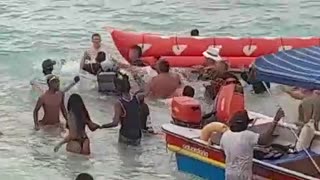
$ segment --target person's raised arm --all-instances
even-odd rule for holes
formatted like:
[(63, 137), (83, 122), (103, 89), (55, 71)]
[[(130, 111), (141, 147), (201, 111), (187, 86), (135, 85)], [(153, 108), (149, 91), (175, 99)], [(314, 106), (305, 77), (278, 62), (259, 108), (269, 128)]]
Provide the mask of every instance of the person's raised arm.
[(39, 124), (38, 117), (38, 113), (40, 109), (43, 105), (43, 98), (42, 96), (38, 98), (36, 105), (33, 112), (34, 124), (34, 126), (35, 130), (39, 130), (40, 129)]
[(113, 121), (111, 123), (105, 124), (101, 126), (102, 130), (104, 128), (110, 128), (118, 126), (118, 125), (120, 122), (120, 120), (122, 112), (122, 108), (120, 102), (116, 102), (114, 106), (114, 114)]
[(279, 108), (276, 114), (272, 123), (272, 126), (270, 127), (269, 128), (265, 133), (260, 135), (258, 140), (258, 144), (261, 145), (266, 145), (272, 141), (272, 139), (273, 133), (277, 125), (280, 120), (280, 119), (284, 117), (284, 111), (280, 108)]

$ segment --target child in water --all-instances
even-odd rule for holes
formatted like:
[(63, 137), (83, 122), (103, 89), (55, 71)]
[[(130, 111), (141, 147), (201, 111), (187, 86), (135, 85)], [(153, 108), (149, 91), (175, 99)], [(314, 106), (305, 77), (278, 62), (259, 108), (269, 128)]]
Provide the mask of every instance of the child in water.
[(67, 107), (68, 113), (67, 129), (69, 129), (69, 133), (68, 136), (63, 139), (59, 144), (55, 146), (54, 151), (57, 152), (62, 145), (66, 143), (67, 143), (67, 148), (66, 146), (67, 151), (71, 152), (85, 155), (89, 155), (90, 153), (90, 141), (86, 133), (85, 129), (86, 125), (91, 131), (95, 131), (96, 129), (100, 128), (100, 125), (96, 124), (97, 123), (92, 122), (88, 112), (80, 95), (76, 94), (72, 94), (69, 99)]

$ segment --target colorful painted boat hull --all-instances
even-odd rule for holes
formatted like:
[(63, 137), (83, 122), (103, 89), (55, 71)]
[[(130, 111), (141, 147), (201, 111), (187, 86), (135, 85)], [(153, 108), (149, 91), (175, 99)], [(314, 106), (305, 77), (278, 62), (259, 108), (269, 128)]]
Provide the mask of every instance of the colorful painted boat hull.
[[(168, 149), (176, 154), (176, 158), (178, 170), (201, 177), (205, 179), (214, 180), (224, 180), (225, 166), (224, 159), (224, 155), (221, 149), (217, 146), (209, 146), (202, 142), (195, 140), (195, 138), (184, 137), (171, 131), (167, 129), (163, 126), (163, 130), (166, 136), (165, 137)], [(316, 179), (309, 176), (305, 176), (286, 169), (263, 162), (258, 160), (254, 160), (254, 168), (253, 166), (254, 178), (252, 179), (265, 180), (269, 179), (278, 180), (293, 180), (312, 179)]]

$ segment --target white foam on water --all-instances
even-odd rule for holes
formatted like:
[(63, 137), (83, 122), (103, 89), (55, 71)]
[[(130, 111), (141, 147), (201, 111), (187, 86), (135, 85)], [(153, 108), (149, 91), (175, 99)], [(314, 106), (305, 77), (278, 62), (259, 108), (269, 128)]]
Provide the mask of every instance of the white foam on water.
[(79, 72), (80, 64), (79, 62), (70, 60), (69, 61), (65, 61), (67, 62), (62, 66), (61, 70), (61, 74), (77, 74)]

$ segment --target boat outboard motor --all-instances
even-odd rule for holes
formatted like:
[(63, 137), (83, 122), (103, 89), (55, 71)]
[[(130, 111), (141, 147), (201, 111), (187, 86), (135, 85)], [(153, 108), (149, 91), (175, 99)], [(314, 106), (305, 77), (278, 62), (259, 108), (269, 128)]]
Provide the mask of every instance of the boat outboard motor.
[(99, 92), (105, 93), (109, 95), (117, 95), (118, 93), (115, 83), (117, 79), (120, 72), (119, 71), (119, 67), (112, 62), (107, 60), (101, 63), (101, 69), (102, 71), (97, 74), (97, 76), (98, 88)]
[(199, 101), (193, 98), (185, 96), (181, 96), (179, 97), (175, 97), (172, 99), (171, 108), (171, 114), (173, 121), (173, 123), (179, 126), (187, 127), (192, 128), (201, 128), (202, 116), (201, 107)]

